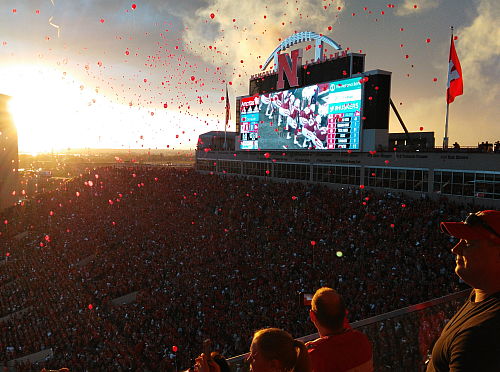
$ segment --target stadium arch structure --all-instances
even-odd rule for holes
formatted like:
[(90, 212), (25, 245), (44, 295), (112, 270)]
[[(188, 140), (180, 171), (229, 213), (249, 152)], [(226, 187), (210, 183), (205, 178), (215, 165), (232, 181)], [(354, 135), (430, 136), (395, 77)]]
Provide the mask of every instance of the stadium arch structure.
[(324, 55), (324, 45), (327, 44), (334, 48), (336, 50), (342, 50), (341, 46), (329, 37), (322, 35), (310, 31), (306, 31), (293, 34), (284, 40), (277, 46), (273, 52), (262, 66), (261, 71), (265, 71), (269, 65), (274, 59), (274, 66), (273, 68), (276, 72), (278, 64), (278, 57), (279, 53), (296, 44), (297, 44), (309, 41), (315, 41), (315, 50), (314, 48), (315, 55), (314, 60), (317, 61), (322, 60)]
[[(257, 73), (250, 78), (248, 95), (235, 98), (235, 132), (209, 132), (201, 135), (198, 140), (195, 168), (198, 172), (249, 177), (259, 177), (267, 180), (321, 183), (337, 188), (363, 188), (407, 194), (414, 197), (445, 198), (479, 207), (500, 208), (500, 143), (470, 148), (436, 149), (433, 131), (409, 133), (391, 99), (391, 72), (382, 70), (365, 71), (365, 55), (344, 50), (325, 56), (316, 55), (316, 59), (302, 65), (295, 61), (296, 71), (287, 70), (300, 85), (292, 87), (286, 79), (283, 89), (278, 89), (278, 70)], [(328, 37), (311, 32), (299, 32), (287, 38), (277, 46), (264, 65), (263, 70), (281, 52), (290, 46), (314, 40), (318, 49), (323, 50), (322, 44), (327, 43), (339, 51), (341, 46)], [(405, 133), (389, 133), (389, 113), (392, 107)]]

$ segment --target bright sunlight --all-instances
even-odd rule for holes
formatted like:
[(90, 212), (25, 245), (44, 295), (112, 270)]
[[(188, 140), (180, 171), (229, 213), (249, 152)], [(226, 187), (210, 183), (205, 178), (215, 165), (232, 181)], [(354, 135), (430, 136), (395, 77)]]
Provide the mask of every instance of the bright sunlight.
[(176, 147), (182, 143), (194, 147), (198, 133), (204, 131), (209, 120), (202, 121), (197, 118), (165, 110), (154, 110), (112, 102), (96, 90), (62, 71), (42, 66), (23, 65), (3, 68), (0, 72), (0, 91), (11, 96), (10, 109), (18, 132), (19, 152), (37, 153), (64, 150), (70, 148), (141, 148), (141, 144), (146, 139), (158, 148)]

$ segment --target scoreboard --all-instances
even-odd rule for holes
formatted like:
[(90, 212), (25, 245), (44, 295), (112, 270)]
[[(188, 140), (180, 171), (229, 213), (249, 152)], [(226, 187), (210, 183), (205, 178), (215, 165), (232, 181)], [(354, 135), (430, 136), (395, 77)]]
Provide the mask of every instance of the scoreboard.
[(238, 100), (239, 104), (239, 121), (240, 127), (239, 137), (240, 150), (312, 149), (325, 150), (360, 149), (361, 117), (363, 108), (362, 89), (363, 77), (339, 80), (271, 93), (242, 97)]

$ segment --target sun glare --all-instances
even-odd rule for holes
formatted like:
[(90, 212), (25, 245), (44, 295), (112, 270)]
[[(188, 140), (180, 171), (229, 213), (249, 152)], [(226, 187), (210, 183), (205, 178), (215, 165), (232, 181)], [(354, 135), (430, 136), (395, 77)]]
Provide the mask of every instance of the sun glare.
[(83, 144), (88, 140), (89, 130), (92, 123), (86, 121), (86, 107), (93, 102), (83, 84), (61, 72), (42, 67), (18, 67), (4, 74), (2, 78), (2, 86), (7, 86), (7, 92), (12, 97), (9, 107), (18, 132), (19, 151), (34, 153), (58, 150)]
[(190, 148), (195, 147), (198, 134), (206, 130), (207, 126), (219, 126), (219, 120), (212, 118), (201, 119), (165, 109), (157, 109), (114, 102), (98, 92), (96, 87), (88, 86), (63, 71), (42, 66), (14, 66), (0, 69), (0, 91), (11, 96), (9, 107), (18, 132), (19, 152), (38, 153), (80, 148)]

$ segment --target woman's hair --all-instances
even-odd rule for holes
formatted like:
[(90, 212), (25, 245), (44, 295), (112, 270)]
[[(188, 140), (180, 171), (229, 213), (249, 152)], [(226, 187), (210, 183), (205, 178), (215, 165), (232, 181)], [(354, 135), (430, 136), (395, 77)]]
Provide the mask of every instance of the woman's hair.
[(307, 349), (303, 343), (294, 339), (289, 333), (283, 330), (275, 328), (267, 328), (256, 331), (253, 338), (253, 343), (257, 346), (258, 350), (266, 360), (278, 360), (286, 371), (303, 372), (310, 372), (310, 364)]

